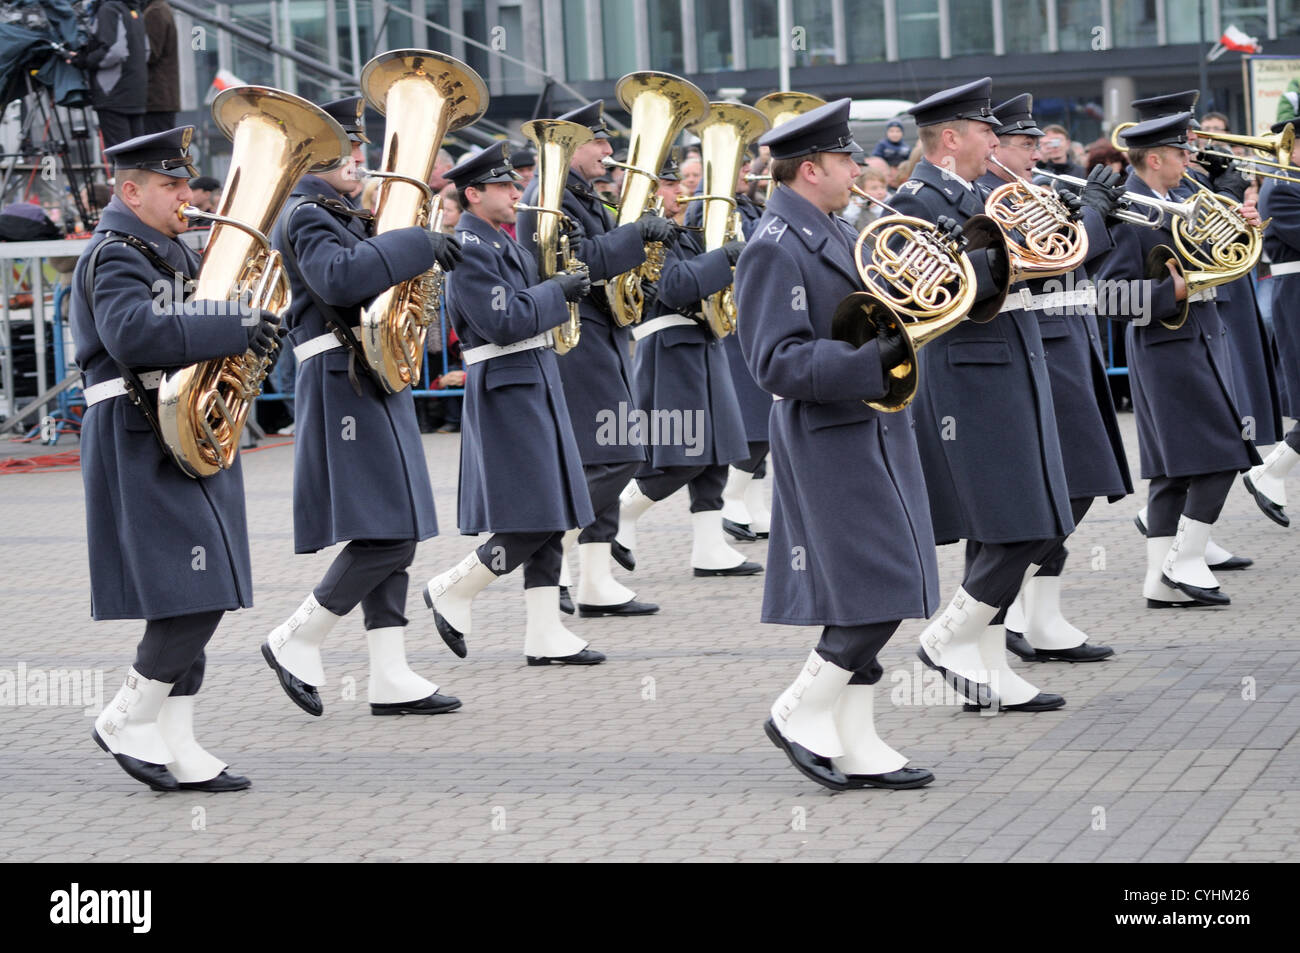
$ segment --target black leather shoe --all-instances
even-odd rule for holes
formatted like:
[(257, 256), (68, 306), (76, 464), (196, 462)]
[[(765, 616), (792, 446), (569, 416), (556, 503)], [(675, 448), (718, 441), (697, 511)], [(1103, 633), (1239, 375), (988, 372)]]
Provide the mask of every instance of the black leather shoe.
[(461, 658), (465, 658), (467, 654), (467, 646), (463, 635), (446, 621), (444, 617), (434, 608), (433, 601), (426, 585), (422, 593), (425, 604), (434, 612), (435, 625), (440, 636), (453, 653)]
[[(1066, 702), (1064, 697), (1056, 694), (1040, 692), (1033, 698), (1026, 702), (1013, 705), (1007, 705), (999, 704), (999, 711), (1013, 711), (1034, 712), (1051, 711), (1064, 707)], [(967, 703), (963, 705), (963, 712), (977, 712), (989, 707)]]
[(751, 530), (748, 524), (742, 524), (726, 519), (722, 519), (722, 526), (723, 530), (737, 540), (744, 542), (752, 542), (758, 539), (758, 535)]
[(1057, 660), (1075, 663), (1094, 662), (1108, 658), (1114, 655), (1114, 651), (1110, 646), (1091, 645), (1086, 642), (1078, 646), (1065, 649), (1036, 649), (1035, 661), (1048, 661)]
[(968, 703), (967, 710), (977, 710), (981, 707), (988, 707), (998, 700), (990, 684), (973, 681), (933, 662), (926, 653), (923, 647), (918, 647), (916, 655), (926, 666), (940, 673), (946, 682), (959, 694), (968, 699), (974, 699), (980, 704)]
[(1167, 576), (1162, 574), (1162, 581), (1165, 585), (1183, 592), (1199, 605), (1212, 606), (1230, 605), (1230, 597), (1218, 588), (1204, 588), (1185, 583), (1176, 582)]
[(1233, 555), (1228, 559), (1216, 564), (1208, 564), (1210, 569), (1215, 572), (1224, 571), (1232, 571), (1245, 569), (1253, 565), (1253, 561), (1251, 558)]
[(1194, 602), (1174, 602), (1147, 598), (1147, 608), (1155, 609), (1170, 608), (1183, 608), (1196, 607), (1198, 604)]
[(1147, 528), (1141, 517), (1140, 513), (1135, 516), (1133, 521), (1140, 534), (1145, 537), (1148, 535)]
[(262, 648), (262, 654), (268, 664), (276, 673), (283, 690), (296, 705), (309, 714), (319, 716), (323, 714), (323, 704), (316, 687), (309, 685), (295, 676), (277, 662), (268, 643), (264, 642)]
[(722, 569), (708, 569), (694, 568), (693, 572), (695, 577), (718, 577), (754, 575), (763, 571), (763, 565), (750, 561), (746, 561), (734, 567)]
[(430, 715), (454, 711), (462, 706), (462, 701), (453, 696), (434, 693), (428, 697), (410, 702), (377, 704), (372, 702), (370, 706), (372, 715), (381, 716), (411, 714), (419, 714)]
[(804, 776), (817, 783), (836, 791), (848, 790), (851, 786), (846, 776), (833, 767), (830, 759), (818, 755), (806, 748), (785, 738), (778, 730), (770, 717), (764, 724), (764, 730), (772, 743), (784, 752), (794, 767)]
[(921, 787), (930, 784), (935, 778), (932, 772), (922, 768), (904, 767), (895, 771), (873, 775), (847, 775), (846, 778), (850, 788), (857, 789), (872, 787), (891, 789), (908, 789)]
[(559, 586), (559, 610), (566, 614), (573, 615), (575, 611), (574, 604), (567, 586)]
[(636, 560), (631, 550), (621, 544), (616, 540), (611, 542), (611, 556), (621, 567), (630, 572), (635, 570), (636, 564)]
[(540, 657), (526, 656), (527, 666), (541, 666), (553, 664), (570, 665), (596, 665), (606, 661), (606, 656), (600, 652), (588, 649), (584, 649), (578, 653), (564, 657)]
[(1009, 629), (1005, 631), (1007, 649), (1022, 659), (1032, 661), (1037, 659), (1037, 652), (1022, 634), (1013, 632)]
[(1262, 494), (1257, 491), (1250, 477), (1246, 475), (1243, 479), (1246, 487), (1263, 513), (1280, 526), (1289, 527), (1290, 520), (1283, 508)]
[(173, 792), (179, 789), (179, 782), (165, 765), (148, 762), (127, 755), (113, 753), (103, 740), (96, 728), (92, 728), (92, 739), (106, 752), (110, 753), (122, 769), (132, 778), (159, 792)]
[(618, 605), (603, 606), (578, 604), (579, 617), (586, 618), (609, 616), (637, 616), (653, 614), (659, 612), (659, 605), (639, 602), (635, 600), (629, 600), (628, 602)]
[(213, 793), (217, 793), (246, 790), (251, 786), (251, 780), (244, 776), (233, 775), (224, 769), (217, 777), (201, 782), (179, 782), (179, 790), (199, 791)]

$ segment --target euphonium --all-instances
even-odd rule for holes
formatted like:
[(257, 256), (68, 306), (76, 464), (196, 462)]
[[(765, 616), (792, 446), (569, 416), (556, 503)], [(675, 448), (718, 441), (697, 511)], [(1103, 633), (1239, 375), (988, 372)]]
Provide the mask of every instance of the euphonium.
[[(875, 220), (861, 233), (854, 247), (855, 266), (868, 290), (848, 295), (837, 307), (832, 320), (832, 337), (858, 345), (890, 333), (900, 332), (909, 355), (887, 372), (888, 392), (881, 399), (864, 402), (878, 411), (898, 412), (912, 401), (918, 385), (917, 353), (923, 346), (968, 319), (982, 324), (998, 314), (1009, 284), (1009, 250), (999, 226), (985, 215), (975, 215), (962, 225), (962, 237), (955, 240), (927, 221), (902, 214), (854, 186), (853, 192), (893, 213)], [(976, 277), (966, 249), (998, 248), (1001, 265), (996, 278), (1002, 291), (975, 306)], [(861, 252), (869, 244), (870, 257), (864, 261)]]
[[(347, 134), (326, 112), (299, 97), (267, 87), (241, 86), (220, 92), (210, 107), (215, 123), (233, 142), (231, 162), (223, 188), (220, 210), (214, 214), (186, 206), (183, 216), (215, 222), (195, 285), (194, 299), (239, 302), (241, 314), (284, 313), (290, 305), (290, 287), (279, 253), (272, 248), (267, 236), (300, 176), (309, 171), (327, 171), (345, 162), (351, 150)], [(273, 352), (259, 357), (252, 352), (190, 365), (163, 377), (158, 390), (158, 419), (166, 447), (181, 470), (191, 477), (205, 477), (232, 466), (238, 453), (241, 434), (254, 400), (273, 361)]]
[[(690, 128), (700, 138), (703, 164), (702, 195), (687, 198), (704, 202), (702, 221), (706, 251), (713, 251), (732, 241), (743, 240), (743, 228), (734, 195), (736, 182), (748, 146), (770, 127), (767, 118), (756, 108), (734, 103), (710, 102), (710, 112), (705, 119)], [(723, 338), (736, 329), (736, 313), (732, 285), (724, 289), (709, 296), (702, 302), (704, 318), (716, 338)]]
[(1055, 191), (1026, 181), (990, 155), (989, 161), (1011, 176), (1012, 180), (994, 189), (986, 199), (985, 211), (1004, 231), (1011, 257), (1011, 283), (1029, 279), (1045, 278), (1073, 272), (1087, 258), (1088, 238), (1082, 222), (1077, 220)]
[[(808, 111), (826, 104), (825, 100), (814, 95), (795, 91), (777, 91), (764, 96), (755, 102), (754, 107), (762, 113), (769, 120), (770, 128), (775, 128)], [(757, 179), (766, 179), (768, 185), (765, 201), (770, 199), (776, 184), (769, 174)]]
[[(425, 50), (404, 49), (383, 53), (368, 62), (362, 70), (361, 88), (369, 106), (387, 117), (381, 169), (365, 172), (380, 178), (374, 221), (375, 235), (410, 226), (430, 227), (438, 197), (427, 184), (445, 133), (474, 123), (486, 109), (489, 99), (485, 84), (473, 69), (449, 55)], [(436, 320), (442, 272), (437, 264), (428, 272), (383, 291), (362, 314), (360, 338), (367, 362), (387, 391), (394, 393), (420, 379), (428, 327)]]
[[(626, 171), (621, 191), (617, 224), (621, 226), (639, 220), (649, 207), (657, 188), (658, 176), (673, 142), (686, 126), (702, 118), (708, 111), (708, 99), (698, 87), (682, 78), (664, 72), (644, 71), (629, 74), (621, 78), (616, 87), (616, 96), (632, 118), (627, 163), (616, 163)], [(641, 320), (644, 303), (641, 281), (656, 282), (663, 263), (663, 248), (651, 242), (646, 249), (646, 264), (607, 281), (606, 292), (615, 322), (621, 327)]]
[[(587, 266), (571, 253), (567, 233), (574, 224), (562, 210), (565, 187), (574, 152), (593, 137), (591, 130), (583, 125), (563, 120), (542, 120), (525, 122), (521, 133), (535, 144), (538, 182), (537, 206), (517, 204), (515, 209), (533, 211), (537, 214), (534, 240), (537, 248), (539, 273), (544, 280), (561, 271), (585, 270)], [(580, 336), (579, 304), (571, 301), (568, 305), (569, 320), (553, 330), (553, 347), (557, 354), (564, 354), (577, 346)]]

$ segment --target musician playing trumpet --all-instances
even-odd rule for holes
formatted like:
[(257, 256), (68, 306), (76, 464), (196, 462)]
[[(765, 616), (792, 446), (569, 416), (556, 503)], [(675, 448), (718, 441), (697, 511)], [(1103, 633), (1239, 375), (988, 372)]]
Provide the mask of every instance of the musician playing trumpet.
[(275, 315), (242, 314), (226, 301), (181, 301), (171, 292), (198, 274), (199, 257), (177, 238), (189, 227), (181, 211), (192, 197), (187, 182), (194, 174), (188, 150), (194, 126), (186, 126), (133, 139), (106, 150), (115, 167), (115, 192), (74, 275), (71, 320), (87, 405), (81, 433), (93, 619), (146, 619), (145, 629), (123, 686), (95, 721), (93, 737), (130, 776), (156, 790), (234, 791), (249, 787), (249, 779), (226, 772), (227, 764), (204, 750), (193, 737), (194, 704), (205, 671), (205, 647), (226, 611), (253, 605), (241, 461), (198, 481), (182, 472), (163, 449), (155, 412), (161, 373), (204, 360), (271, 351), (280, 319)]

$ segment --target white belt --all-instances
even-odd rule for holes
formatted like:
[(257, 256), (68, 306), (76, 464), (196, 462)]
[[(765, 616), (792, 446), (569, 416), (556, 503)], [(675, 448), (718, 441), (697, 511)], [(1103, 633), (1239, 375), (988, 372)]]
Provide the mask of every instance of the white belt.
[(498, 357), (540, 348), (552, 346), (552, 333), (548, 331), (524, 340), (505, 345), (487, 344), (468, 349), (462, 352), (462, 362), (468, 366)]
[(1067, 307), (1088, 306), (1095, 305), (1097, 299), (1095, 286), (1068, 291), (1047, 293), (1034, 295), (1028, 288), (1022, 288), (1017, 294), (1009, 295), (998, 313), (1016, 310), (1059, 310)]
[[(293, 352), (296, 359), (301, 363), (309, 358), (344, 345), (333, 332), (329, 332), (308, 340), (294, 347)], [(354, 336), (360, 338), (361, 328), (357, 326), (351, 329)]]
[(1280, 276), (1300, 273), (1300, 260), (1288, 262), (1270, 264), (1271, 276)]
[[(97, 384), (83, 390), (83, 396), (86, 402), (87, 408), (104, 400), (127, 394), (127, 383), (124, 378), (118, 377)], [(163, 374), (159, 369), (142, 373), (138, 375), (145, 388), (151, 390), (159, 387)]]
[(668, 327), (679, 326), (698, 325), (696, 321), (685, 316), (669, 314), (648, 321), (644, 321), (633, 326), (632, 333), (634, 340), (639, 341), (655, 333)]
[(1188, 297), (1188, 304), (1215, 300), (1217, 297), (1217, 287), (1212, 286), (1201, 290), (1194, 293)]

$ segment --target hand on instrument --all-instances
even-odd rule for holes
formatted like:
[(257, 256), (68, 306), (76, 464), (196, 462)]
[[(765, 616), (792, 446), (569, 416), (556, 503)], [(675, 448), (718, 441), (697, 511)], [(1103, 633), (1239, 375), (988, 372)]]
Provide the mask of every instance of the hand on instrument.
[(676, 229), (669, 220), (651, 213), (647, 213), (636, 223), (643, 241), (646, 242), (675, 243), (677, 239)]
[(1068, 189), (1058, 189), (1057, 194), (1058, 198), (1066, 207), (1069, 211), (1071, 220), (1078, 222), (1082, 217), (1082, 210), (1085, 205), (1084, 200), (1079, 195)]
[(1236, 155), (1216, 149), (1210, 149), (1202, 152), (1195, 157), (1195, 161), (1206, 169), (1207, 173), (1212, 180), (1229, 171)]
[(908, 358), (908, 353), (900, 324), (896, 323), (877, 338), (878, 351), (883, 370), (887, 372)]
[(584, 270), (572, 272), (559, 272), (549, 280), (555, 282), (560, 288), (566, 300), (571, 303), (579, 301), (588, 295), (591, 285), (589, 273)]
[(965, 241), (962, 226), (953, 218), (946, 216), (939, 216), (937, 222), (937, 227), (943, 239), (949, 242), (957, 242), (961, 247), (965, 247)]
[(1104, 217), (1113, 215), (1122, 192), (1121, 176), (1106, 165), (1099, 163), (1092, 169), (1080, 194), (1083, 205), (1095, 209)]
[(1243, 218), (1252, 226), (1258, 228), (1263, 225), (1263, 221), (1258, 211), (1255, 200), (1247, 200), (1241, 205), (1240, 212)]
[(726, 255), (729, 264), (734, 266), (738, 260), (745, 247), (745, 242), (741, 241), (733, 241), (723, 245), (721, 249)]
[(1244, 175), (1234, 168), (1225, 168), (1221, 173), (1211, 176), (1211, 189), (1217, 193), (1225, 193), (1239, 202), (1243, 201), (1250, 182)]
[(453, 236), (431, 231), (427, 233), (436, 263), (445, 271), (450, 271), (464, 258), (460, 242)]
[(259, 321), (248, 328), (249, 334), (248, 348), (258, 357), (264, 357), (275, 347), (279, 339), (287, 334), (287, 329), (282, 326), (278, 316), (271, 314), (262, 314)]
[(1175, 300), (1179, 301), (1183, 301), (1187, 299), (1188, 295), (1186, 283), (1174, 260), (1170, 259), (1166, 263), (1174, 283), (1174, 292)]

